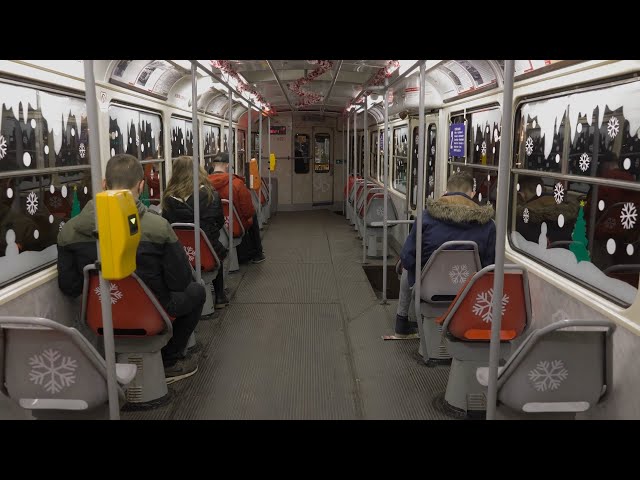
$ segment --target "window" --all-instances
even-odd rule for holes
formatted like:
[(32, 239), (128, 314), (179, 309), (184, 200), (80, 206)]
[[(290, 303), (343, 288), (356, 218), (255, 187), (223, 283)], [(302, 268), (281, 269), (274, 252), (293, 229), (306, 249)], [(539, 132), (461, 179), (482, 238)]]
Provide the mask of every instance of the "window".
[(236, 174), (243, 176), (244, 174), (246, 158), (246, 132), (243, 130), (238, 130), (237, 148), (238, 154), (238, 161), (237, 170)]
[(212, 165), (212, 160), (220, 151), (220, 126), (205, 123), (203, 131), (204, 135), (204, 163), (206, 172)]
[[(380, 130), (379, 135), (379, 140), (378, 144), (379, 148), (380, 170), (378, 176), (378, 180), (384, 181), (384, 177), (385, 173), (384, 168), (384, 130)], [(387, 148), (389, 149), (389, 139), (387, 139)]]
[(193, 156), (193, 137), (192, 122), (181, 118), (171, 117), (171, 158), (174, 159), (182, 155)]
[[(436, 141), (436, 128), (435, 124), (430, 124), (427, 129), (426, 154), (427, 163), (425, 166), (426, 172), (426, 181), (424, 187), (425, 195), (425, 199), (430, 197), (433, 198), (433, 190), (435, 183), (435, 163)], [(416, 209), (417, 187), (417, 182), (419, 136), (419, 126), (413, 127), (412, 160), (411, 166), (412, 174), (410, 204), (412, 209)]]
[(407, 169), (408, 147), (408, 127), (406, 126), (397, 127), (393, 129), (392, 170), (392, 187), (399, 192), (407, 194)]
[(307, 134), (295, 134), (294, 141), (294, 170), (296, 174), (304, 174), (309, 173), (310, 169), (309, 162), (310, 164), (309, 137)]
[(370, 137), (370, 176), (373, 178), (378, 178), (378, 150), (379, 152), (378, 143), (378, 139), (380, 138), (378, 135), (378, 131), (372, 131)]
[(2, 107), (0, 124), (0, 288), (54, 263), (57, 257), (57, 235), (62, 225), (81, 210), (91, 197), (91, 184), (89, 160), (88, 126), (85, 103), (83, 99), (62, 94), (46, 92), (25, 86), (0, 82), (0, 103)]
[(257, 132), (252, 132), (251, 156), (251, 158), (256, 158), (254, 159), (259, 160), (258, 157), (260, 152), (259, 151), (259, 133)]
[(314, 173), (329, 173), (330, 169), (331, 152), (330, 135), (321, 133), (315, 135), (314, 164)]
[(109, 105), (109, 139), (111, 155), (126, 153), (137, 157), (143, 163), (145, 179), (145, 187), (140, 199), (147, 205), (159, 205), (164, 187), (164, 170), (165, 166), (163, 138), (163, 127), (161, 115), (119, 105)]
[(516, 112), (516, 131), (521, 133), (516, 137), (514, 146), (513, 209), (510, 240), (513, 247), (552, 269), (621, 305), (630, 305), (636, 298), (640, 268), (640, 241), (638, 211), (640, 207), (640, 81), (633, 81), (616, 85), (600, 86), (588, 90), (546, 99), (534, 100), (521, 104)]
[(479, 204), (491, 204), (495, 206), (497, 195), (497, 186), (498, 164), (501, 135), (501, 117), (502, 113), (500, 109), (492, 107), (483, 110), (467, 113), (466, 117), (461, 115), (451, 117), (451, 123), (466, 123), (466, 132), (465, 157), (449, 156), (449, 176), (455, 172), (464, 171), (470, 172), (475, 180), (475, 190), (476, 194), (474, 198)]

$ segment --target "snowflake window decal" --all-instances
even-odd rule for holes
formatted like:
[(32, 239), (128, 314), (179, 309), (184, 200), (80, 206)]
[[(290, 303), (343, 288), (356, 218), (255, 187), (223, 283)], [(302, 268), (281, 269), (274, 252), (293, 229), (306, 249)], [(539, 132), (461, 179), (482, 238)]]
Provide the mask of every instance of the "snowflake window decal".
[(634, 204), (635, 203), (627, 202), (623, 207), (621, 211), (620, 218), (622, 224), (625, 229), (629, 229), (633, 228), (636, 222), (637, 216), (637, 210)]
[(190, 246), (183, 246), (184, 250), (188, 257), (190, 262), (194, 262), (195, 260), (195, 250)]
[(613, 217), (609, 217), (605, 220), (604, 224), (606, 228), (610, 230), (615, 228), (617, 225), (616, 219)]
[(63, 221), (61, 221), (58, 228), (59, 228), (59, 230), (60, 232), (65, 224), (65, 222)]
[(533, 141), (531, 137), (529, 136), (526, 141), (525, 143), (525, 147), (526, 155), (529, 156), (532, 154), (533, 150)]
[(482, 155), (486, 155), (487, 149), (486, 141), (483, 141), (481, 145), (481, 151)]
[(58, 196), (51, 196), (49, 199), (49, 205), (54, 208), (58, 208), (62, 205), (62, 201), (60, 197)]
[(617, 118), (616, 117), (612, 117), (608, 122), (607, 127), (607, 131), (608, 135), (612, 138), (616, 137), (619, 131), (619, 122)]
[(465, 263), (461, 265), (454, 265), (449, 273), (450, 280), (454, 284), (463, 284), (467, 279), (469, 275), (468, 267)]
[[(483, 322), (488, 323), (493, 321), (492, 315), (493, 288), (491, 288), (487, 291), (483, 292), (477, 294), (476, 301), (472, 308), (472, 312), (477, 316), (481, 317)], [(501, 312), (503, 316), (509, 302), (509, 298), (507, 294), (503, 294), (501, 305)]]
[(0, 159), (3, 159), (5, 156), (7, 152), (7, 144), (5, 139), (1, 134), (0, 136)]
[(587, 153), (583, 153), (580, 157), (579, 160), (579, 167), (582, 172), (586, 172), (589, 167), (591, 159), (589, 157)]
[(29, 374), (29, 380), (35, 384), (40, 385), (48, 392), (54, 394), (75, 383), (76, 375), (74, 373), (78, 366), (77, 361), (68, 356), (62, 356), (57, 350), (51, 349), (45, 349), (41, 354), (37, 354), (29, 358), (29, 364), (31, 367)]
[(569, 371), (565, 368), (562, 360), (555, 360), (551, 361), (542, 361), (538, 362), (535, 369), (532, 370), (527, 374), (534, 387), (538, 391), (557, 390), (563, 381), (568, 378)]
[(86, 154), (86, 148), (84, 144), (85, 143), (80, 143), (79, 148), (79, 154), (81, 158), (85, 158)]
[[(117, 304), (117, 302), (123, 298), (123, 294), (118, 288), (117, 284), (110, 283), (110, 296), (111, 304), (113, 305)], [(94, 290), (100, 301), (102, 300), (101, 295), (101, 290), (99, 285)]]
[(35, 192), (30, 192), (26, 200), (26, 206), (27, 210), (30, 215), (34, 215), (37, 212), (38, 208), (38, 198)]
[(434, 183), (434, 179), (433, 175), (430, 175), (428, 179), (428, 183), (429, 187), (433, 187)]
[(559, 204), (563, 202), (565, 190), (564, 192), (564, 186), (560, 183), (556, 183), (558, 184), (555, 184), (553, 192), (554, 198), (557, 204)]
[(523, 219), (524, 223), (528, 223), (530, 216), (529, 209), (527, 208), (525, 208), (523, 212)]
[(434, 155), (435, 153), (435, 146), (431, 146), (431, 154)]

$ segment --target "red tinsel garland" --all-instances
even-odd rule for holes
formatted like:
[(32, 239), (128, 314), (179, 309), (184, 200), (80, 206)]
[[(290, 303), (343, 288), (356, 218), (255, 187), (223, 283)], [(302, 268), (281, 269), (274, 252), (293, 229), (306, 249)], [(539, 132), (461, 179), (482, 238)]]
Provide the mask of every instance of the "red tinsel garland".
[(235, 70), (229, 61), (225, 60), (210, 60), (213, 67), (221, 70), (238, 81), (238, 92), (247, 92), (254, 95), (256, 99), (269, 109), (268, 115), (275, 115), (276, 112), (269, 102), (265, 101), (264, 97), (257, 91), (245, 82), (242, 79)]
[[(400, 62), (397, 60), (389, 60), (385, 66), (379, 69), (373, 77), (368, 82), (370, 86), (377, 86), (382, 84), (385, 78), (390, 78), (393, 72), (400, 66)], [(367, 90), (357, 97), (351, 100), (343, 112), (343, 115), (347, 115), (349, 107), (361, 103), (357, 100), (363, 96), (361, 95), (368, 96), (372, 91)]]
[(312, 105), (323, 101), (324, 96), (311, 91), (302, 90), (302, 86), (312, 81), (333, 68), (333, 62), (329, 60), (309, 60), (309, 63), (319, 65), (314, 70), (294, 82), (288, 83), (287, 86), (291, 91), (295, 93), (300, 97), (297, 103), (297, 107)]

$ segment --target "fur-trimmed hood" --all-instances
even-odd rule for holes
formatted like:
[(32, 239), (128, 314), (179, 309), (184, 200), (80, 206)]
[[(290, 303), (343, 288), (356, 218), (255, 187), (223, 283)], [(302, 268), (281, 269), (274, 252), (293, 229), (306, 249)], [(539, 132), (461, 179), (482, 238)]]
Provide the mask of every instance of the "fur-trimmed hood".
[(426, 209), (429, 215), (438, 220), (449, 223), (464, 224), (485, 224), (492, 220), (494, 216), (494, 208), (490, 205), (485, 205), (481, 206), (477, 204), (465, 194), (461, 193), (446, 194), (436, 200), (428, 198), (426, 204)]

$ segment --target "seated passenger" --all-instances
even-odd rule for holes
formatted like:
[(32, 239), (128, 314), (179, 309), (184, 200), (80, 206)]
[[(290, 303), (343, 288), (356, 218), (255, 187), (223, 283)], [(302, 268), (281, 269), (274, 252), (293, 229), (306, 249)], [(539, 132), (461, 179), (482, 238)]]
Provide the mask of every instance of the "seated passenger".
[[(240, 176), (234, 174), (233, 179), (233, 201), (234, 205), (237, 210), (246, 232), (245, 237), (239, 247), (238, 252), (239, 260), (242, 260), (240, 252), (245, 250), (247, 259), (251, 259), (252, 263), (260, 263), (266, 260), (262, 248), (258, 219), (252, 200), (251, 193)], [(221, 198), (229, 200), (229, 190), (228, 186), (229, 180), (229, 156), (227, 152), (223, 152), (214, 157), (213, 162), (213, 173), (208, 176), (209, 180), (218, 192)]]
[[(136, 273), (152, 291), (168, 314), (175, 317), (173, 324), (173, 336), (161, 352), (165, 369), (165, 376), (175, 381), (193, 375), (198, 369), (193, 357), (183, 355), (190, 336), (199, 321), (205, 299), (205, 291), (203, 286), (193, 281), (191, 267), (181, 244), (167, 221), (144, 206), (138, 198), (145, 187), (142, 164), (134, 157), (127, 154), (119, 154), (109, 159), (106, 169), (106, 177), (103, 181), (103, 189), (129, 189), (134, 197), (139, 214), (141, 237), (136, 256)], [(95, 212), (94, 201), (90, 200), (79, 214), (64, 225), (58, 236), (58, 285), (65, 295), (76, 297), (83, 291), (83, 268), (97, 260), (97, 252), (94, 234), (95, 228)]]
[[(447, 192), (437, 200), (427, 199), (422, 221), (422, 252), (421, 263), (423, 268), (432, 253), (445, 242), (466, 240), (477, 242), (481, 263), (483, 267), (494, 264), (496, 231), (493, 220), (494, 212), (491, 205), (478, 206), (472, 199), (475, 194), (473, 190), (473, 178), (470, 173), (462, 172), (451, 176), (447, 183)], [(417, 328), (409, 325), (408, 312), (411, 299), (411, 290), (415, 281), (416, 225), (415, 221), (400, 254), (402, 270), (395, 328), (395, 336), (404, 337), (417, 332)]]
[[(172, 176), (162, 197), (162, 216), (168, 220), (170, 224), (179, 222), (194, 223), (193, 180), (193, 164), (192, 157), (182, 156), (173, 161)], [(222, 262), (229, 251), (220, 243), (219, 236), (220, 230), (224, 225), (224, 218), (222, 206), (219, 194), (211, 185), (203, 168), (200, 166), (199, 173), (200, 190), (199, 199), (199, 207), (200, 225), (219, 258)], [(223, 308), (229, 304), (228, 300), (224, 291), (223, 272), (221, 264), (218, 273), (213, 283), (215, 303), (215, 308)]]

